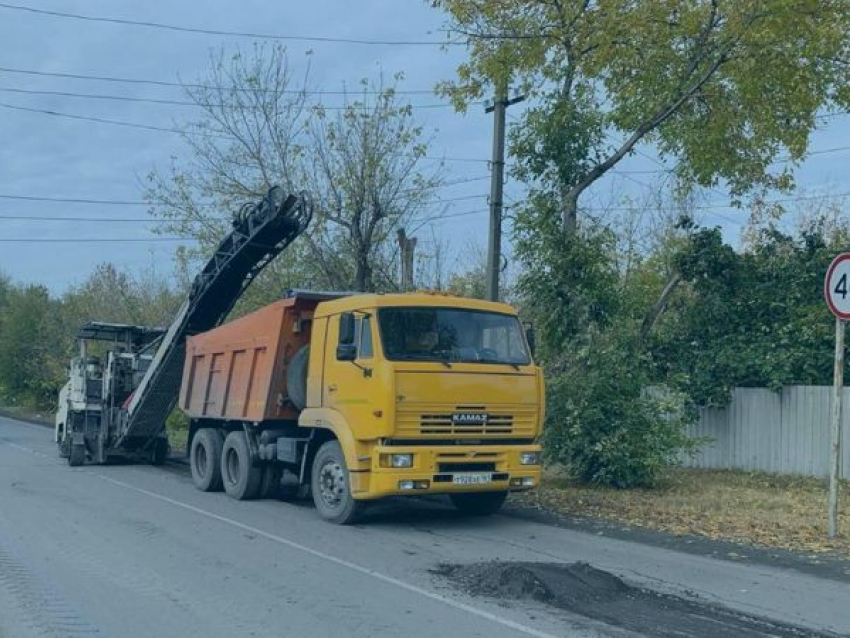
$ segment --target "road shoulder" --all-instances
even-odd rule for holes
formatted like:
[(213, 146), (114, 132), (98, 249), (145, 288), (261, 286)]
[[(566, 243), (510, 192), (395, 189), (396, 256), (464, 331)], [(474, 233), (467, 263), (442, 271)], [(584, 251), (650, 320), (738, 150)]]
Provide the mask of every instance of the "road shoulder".
[(770, 548), (736, 543), (694, 535), (680, 535), (644, 528), (629, 526), (619, 522), (597, 518), (561, 515), (546, 509), (526, 505), (510, 504), (504, 508), (503, 513), (508, 516), (589, 534), (644, 544), (680, 552), (743, 564), (761, 565), (783, 569), (791, 569), (804, 574), (843, 583), (850, 583), (850, 562), (836, 554), (801, 552), (777, 548)]

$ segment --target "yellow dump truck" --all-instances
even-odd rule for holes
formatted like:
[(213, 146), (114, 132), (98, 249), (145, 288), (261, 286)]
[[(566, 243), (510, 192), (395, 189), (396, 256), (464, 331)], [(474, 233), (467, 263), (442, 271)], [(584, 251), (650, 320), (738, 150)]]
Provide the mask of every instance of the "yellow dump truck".
[(504, 304), (424, 293), (342, 295), (299, 291), (255, 312), (188, 339), (179, 406), (190, 417), (189, 448), (192, 476), (197, 488), (208, 491), (223, 489), (233, 498), (244, 499), (297, 492), (310, 492), (321, 516), (334, 523), (351, 523), (369, 501), (392, 495), (447, 494), (458, 509), (484, 515), (498, 510), (509, 491), (528, 490), (539, 484), (544, 385), (541, 370), (531, 361), (531, 335), (524, 331), (514, 308)]

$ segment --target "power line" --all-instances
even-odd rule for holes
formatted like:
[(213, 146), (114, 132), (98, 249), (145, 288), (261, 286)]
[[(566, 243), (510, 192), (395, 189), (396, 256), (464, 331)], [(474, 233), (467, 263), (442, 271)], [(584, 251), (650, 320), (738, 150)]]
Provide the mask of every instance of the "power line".
[[(73, 114), (47, 109), (27, 107), (0, 102), (0, 107), (9, 109), (77, 120), (134, 128), (179, 134), (189, 134), (219, 139), (231, 139), (222, 132), (214, 132), (210, 133), (199, 130), (192, 131), (133, 122)], [(420, 158), (439, 161), (482, 163), (490, 164), (488, 159), (445, 156), (431, 156), (425, 155)], [(636, 174), (654, 174), (669, 173), (670, 169), (662, 168), (647, 170), (626, 170), (612, 169), (612, 173), (623, 175)], [(844, 146), (808, 152), (799, 159), (803, 160), (811, 156), (850, 150), (850, 146)], [(777, 157), (776, 162), (792, 160), (790, 156)], [(342, 109), (347, 107), (325, 107), (323, 108)], [(422, 105), (429, 108), (442, 105)], [(506, 163), (506, 166), (514, 166), (516, 163)], [(411, 156), (402, 154), (394, 154), (398, 156)], [(0, 7), (4, 6), (0, 2)]]
[[(119, 218), (97, 217), (71, 217), (38, 215), (34, 216), (0, 214), (0, 220), (50, 221), (103, 222), (109, 223), (117, 222), (163, 224), (173, 220), (153, 218)], [(824, 198), (835, 198), (850, 197), (850, 192), (843, 193), (799, 196), (764, 201), (763, 204), (778, 204), (814, 200)], [(475, 209), (473, 210), (435, 215), (421, 220), (425, 223), (439, 220), (487, 213), (489, 209)], [(656, 210), (661, 207), (652, 206), (630, 207), (632, 206), (600, 207), (583, 208), (589, 211), (647, 211)], [(692, 210), (708, 210), (732, 208), (729, 204), (707, 204), (691, 206)], [(440, 200), (434, 200), (434, 203), (444, 203), (486, 197), (486, 195), (473, 195)], [(67, 200), (51, 197), (48, 201), (73, 202), (98, 202), (98, 200)], [(709, 213), (731, 222), (735, 220), (717, 213)], [(101, 199), (99, 203), (121, 203), (114, 201)], [(128, 202), (132, 203), (146, 203), (144, 202)], [(170, 238), (177, 240), (182, 238)]]
[[(158, 225), (183, 221), (186, 220), (176, 220), (156, 218), (100, 217), (60, 216), (38, 215), (14, 215), (0, 214), (0, 221), (5, 220), (16, 221), (14, 220), (40, 222), (85, 222), (108, 223), (144, 223)], [(440, 219), (444, 218), (462, 216), (479, 212), (481, 211), (469, 211), (461, 213), (442, 215), (435, 217)], [(470, 199), (473, 197), (464, 197), (451, 200), (438, 200), (433, 203), (442, 203), (466, 199)], [(473, 196), (476, 198), (481, 196)]]
[(62, 203), (101, 205), (119, 205), (124, 206), (147, 205), (154, 205), (150, 203), (138, 200), (107, 200), (88, 198), (74, 198), (43, 196), (17, 195), (12, 194), (0, 194), (0, 199), (4, 199), (30, 201), (40, 201)]
[(33, 216), (0, 214), (0, 220), (50, 221), (88, 222), (111, 223), (115, 222), (126, 223), (154, 223), (152, 224), (162, 223), (163, 220), (159, 220), (154, 218), (118, 218), (96, 217), (72, 217), (50, 216), (43, 216), (37, 215)]
[[(153, 218), (117, 218), (95, 217), (78, 217), (44, 216), (40, 215), (34, 216), (0, 214), (0, 220), (12, 220), (58, 222), (62, 222), (135, 223), (164, 224), (172, 221)], [(488, 212), (487, 208), (448, 214), (442, 214), (426, 218), (423, 222), (466, 216)], [(22, 241), (101, 241), (92, 239), (77, 240), (73, 239), (36, 239), (20, 238), (18, 239), (0, 239), (0, 241), (9, 241), (13, 242)], [(102, 241), (147, 241), (143, 239), (110, 239), (106, 238)], [(173, 240), (192, 239), (191, 237), (182, 238), (174, 237), (161, 239)]]
[[(68, 197), (24, 195), (0, 193), (0, 199), (41, 202), (99, 205), (134, 206), (167, 207), (169, 205), (139, 200), (126, 200), (87, 198), (80, 197), (76, 198)], [(490, 179), (490, 175), (483, 175), (448, 181), (438, 187), (450, 187)], [(437, 203), (482, 197), (487, 195), (472, 195), (455, 198), (436, 200)], [(398, 192), (402, 194), (419, 192), (420, 189), (409, 189)]]
[(112, 243), (135, 242), (160, 242), (195, 241), (190, 237), (149, 237), (147, 238), (0, 238), (0, 242), (7, 243)]
[[(845, 193), (810, 195), (767, 200), (759, 203), (766, 204), (780, 204), (821, 199), (850, 197), (850, 191)], [(602, 211), (645, 211), (658, 210), (662, 206), (617, 206), (613, 207), (595, 206), (583, 210)], [(715, 203), (711, 204), (689, 206), (685, 208), (696, 210), (706, 210), (734, 208), (731, 204), (724, 204)]]
[[(106, 94), (95, 94), (64, 91), (25, 89), (9, 87), (0, 87), (0, 92), (30, 95), (42, 95), (101, 100), (133, 102), (195, 107), (235, 109), (258, 109), (262, 107), (242, 106), (235, 106), (224, 104), (203, 104), (196, 102), (183, 100), (152, 98)], [(369, 109), (374, 108), (364, 104), (355, 103), (347, 105), (326, 105), (318, 103), (308, 106), (328, 110)], [(408, 106), (413, 109), (453, 108), (450, 103), (432, 103), (430, 104), (404, 104), (404, 108)]]
[[(15, 110), (49, 115), (52, 116), (119, 126), (142, 129), (181, 134), (186, 132), (178, 129), (138, 123), (88, 116), (84, 116), (45, 109), (41, 109), (16, 105), (0, 102), (0, 107)], [(200, 133), (201, 135), (212, 136), (214, 135)]]
[(440, 214), (427, 217), (420, 219), (414, 219), (413, 221), (421, 222), (420, 226), (435, 221), (439, 221), (445, 219), (474, 215), (478, 214), (489, 213), (489, 209), (476, 209), (472, 210), (455, 213)]
[[(67, 97), (93, 99), (121, 101), (152, 103), (168, 105), (191, 106), (199, 106), (197, 103), (188, 101), (181, 100), (150, 98), (146, 98), (131, 96), (123, 96), (103, 94), (86, 94), (71, 92), (47, 90), (36, 90), (7, 87), (0, 87), (0, 92), (33, 95), (45, 95)], [(213, 106), (221, 106), (219, 105), (210, 105)]]
[(300, 36), (219, 30), (196, 27), (189, 27), (158, 22), (124, 19), (45, 10), (22, 5), (0, 3), (0, 8), (54, 17), (86, 21), (120, 24), (122, 25), (210, 35), (240, 37), (274, 40), (322, 43), (335, 43), (365, 45), (407, 46), (438, 46), (464, 44), (460, 42), (447, 41), (416, 41), (394, 40), (379, 40), (317, 36)]
[[(0, 67), (0, 72), (36, 76), (99, 81), (116, 83), (137, 84), (179, 88), (183, 89), (188, 88), (232, 91), (233, 90), (254, 92), (258, 89), (246, 89), (239, 87), (218, 87), (210, 85), (138, 78), (123, 78), (119, 77), (43, 71), (5, 67)], [(345, 96), (358, 94), (381, 95), (385, 91), (369, 89), (359, 89), (355, 91), (345, 90), (310, 90), (308, 94)], [(407, 95), (434, 95), (435, 91), (431, 89), (393, 89), (393, 93)], [(305, 94), (306, 90), (293, 90), (275, 91), (283, 94), (298, 95)]]
[[(188, 134), (219, 139), (232, 139), (225, 135), (198, 131), (183, 130), (133, 122), (72, 114), (46, 109), (26, 107), (0, 102), (0, 107), (9, 109), (72, 119), (120, 126), (180, 134)], [(440, 161), (448, 161), (465, 163), (482, 163), (489, 164), (489, 160), (477, 158), (471, 158), (406, 154), (391, 154), (397, 157), (407, 157)]]
[[(128, 84), (137, 84), (184, 89), (188, 88), (197, 89), (256, 92), (261, 89), (246, 89), (239, 87), (219, 87), (207, 84), (169, 81), (146, 78), (134, 78), (62, 72), (54, 72), (7, 67), (0, 67), (0, 72), (5, 73), (34, 76)], [(317, 95), (349, 96), (358, 95), (382, 95), (384, 91), (373, 89), (358, 88), (357, 90), (333, 90), (307, 89), (273, 90), (281, 94), (298, 95), (306, 94)], [(392, 89), (393, 93), (399, 95), (436, 95), (436, 91), (432, 89)], [(850, 111), (843, 110), (824, 113), (816, 116), (816, 119), (828, 119), (850, 114)], [(517, 120), (517, 116), (509, 115), (510, 119)], [(169, 99), (162, 102), (173, 103)], [(445, 106), (452, 106), (446, 102)], [(54, 92), (43, 92), (49, 94)], [(37, 91), (27, 91), (33, 93)]]

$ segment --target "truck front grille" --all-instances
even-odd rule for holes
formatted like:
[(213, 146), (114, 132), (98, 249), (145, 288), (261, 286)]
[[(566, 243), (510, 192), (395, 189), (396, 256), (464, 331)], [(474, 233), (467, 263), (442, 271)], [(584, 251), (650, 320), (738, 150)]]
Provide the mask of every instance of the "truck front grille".
[(447, 414), (422, 414), (420, 418), (420, 434), (474, 434), (478, 435), (495, 434), (511, 434), (513, 430), (513, 415), (507, 414), (489, 414), (485, 424), (456, 424), (452, 422), (452, 413)]
[[(520, 404), (503, 404), (496, 406), (450, 406), (424, 403), (418, 404), (405, 404), (397, 406), (396, 429), (393, 438), (461, 439), (466, 438), (474, 439), (511, 437), (530, 438), (537, 436), (537, 407)], [(482, 423), (462, 422), (453, 422), (453, 414), (487, 414), (486, 421)]]

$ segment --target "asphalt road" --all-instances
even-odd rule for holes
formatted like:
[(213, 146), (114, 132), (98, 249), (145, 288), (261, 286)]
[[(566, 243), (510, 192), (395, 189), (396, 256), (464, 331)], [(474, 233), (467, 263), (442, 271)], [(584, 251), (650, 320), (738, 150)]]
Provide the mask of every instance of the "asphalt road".
[[(665, 635), (677, 632), (673, 615), (658, 613), (655, 629), (650, 626), (654, 599), (662, 611), (671, 594), (699, 611), (678, 635), (850, 635), (850, 584), (789, 570), (714, 559), (562, 528), (504, 515), (483, 519), (462, 517), (440, 502), (397, 499), (375, 508), (362, 524), (342, 528), (320, 521), (309, 503), (292, 504), (276, 501), (236, 502), (223, 495), (197, 492), (185, 468), (135, 465), (70, 468), (56, 456), (50, 430), (0, 417), (0, 638), (106, 636), (204, 637), (273, 636), (484, 636), (488, 637)], [(605, 614), (595, 615), (592, 595), (584, 598), (580, 614), (539, 600), (476, 595), (445, 576), (452, 566), (492, 561), (513, 564), (586, 562), (652, 594), (620, 601)], [(764, 620), (735, 624), (738, 613), (759, 616)], [(642, 626), (629, 621), (636, 604), (643, 610)], [(773, 624), (790, 623), (807, 629), (796, 633)]]

